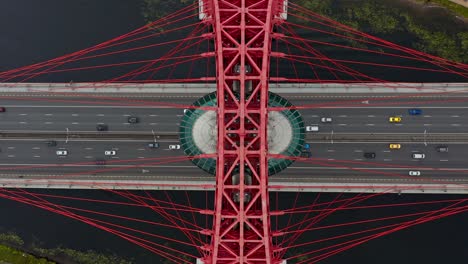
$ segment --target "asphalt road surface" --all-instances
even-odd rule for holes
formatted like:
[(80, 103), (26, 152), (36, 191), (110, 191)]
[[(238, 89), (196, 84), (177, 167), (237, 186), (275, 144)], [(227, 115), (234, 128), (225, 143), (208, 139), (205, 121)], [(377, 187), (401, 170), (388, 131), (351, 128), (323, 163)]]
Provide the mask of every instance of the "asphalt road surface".
[[(0, 174), (4, 177), (64, 177), (101, 179), (150, 179), (195, 177), (201, 179), (212, 179), (213, 177), (195, 167), (185, 159), (182, 150), (169, 150), (169, 145), (177, 142), (161, 141), (158, 149), (147, 148), (148, 140), (69, 140), (66, 144), (64, 138), (57, 139), (58, 145), (54, 147), (47, 146), (44, 139), (0, 139)], [(334, 182), (389, 182), (405, 180), (416, 181), (423, 179), (461, 182), (465, 180), (468, 170), (466, 154), (466, 142), (448, 143), (449, 153), (440, 153), (435, 150), (436, 144), (404, 143), (400, 150), (390, 150), (387, 144), (401, 142), (378, 142), (374, 143), (358, 142), (312, 142), (312, 158), (297, 162), (290, 168), (271, 178), (280, 180), (295, 181), (316, 180)], [(176, 132), (183, 113), (183, 107), (195, 101), (200, 95), (164, 95), (153, 98), (124, 96), (107, 99), (53, 96), (33, 97), (11, 95), (0, 98), (0, 106), (6, 107), (6, 112), (0, 113), (1, 131), (95, 131), (97, 124), (107, 124), (110, 131), (126, 132), (130, 133), (143, 131)], [(321, 133), (424, 133), (468, 133), (468, 95), (428, 95), (411, 98), (394, 99), (390, 95), (366, 96), (354, 95), (285, 95), (296, 105), (308, 105), (311, 109), (301, 109), (306, 125), (319, 124)], [(408, 116), (408, 108), (420, 108), (424, 112), (418, 116)], [(387, 122), (390, 116), (402, 116), (402, 123), (396, 124)], [(408, 170), (421, 170), (421, 177), (408, 177)], [(140, 119), (139, 124), (128, 124), (127, 118), (134, 115)], [(320, 117), (333, 117), (333, 123), (320, 124)], [(412, 159), (412, 153), (423, 153), (427, 156), (422, 160)], [(364, 152), (376, 152), (376, 158), (368, 160), (364, 156)], [(56, 156), (56, 150), (67, 150), (68, 156)], [(105, 156), (106, 149), (116, 151), (115, 156)], [(171, 104), (181, 108), (164, 108)]]

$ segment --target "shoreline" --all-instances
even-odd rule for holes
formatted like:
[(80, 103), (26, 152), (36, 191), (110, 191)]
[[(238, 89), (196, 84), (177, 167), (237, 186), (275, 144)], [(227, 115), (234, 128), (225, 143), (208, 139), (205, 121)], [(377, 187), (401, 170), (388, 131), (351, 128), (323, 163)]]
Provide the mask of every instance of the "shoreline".
[[(429, 2), (425, 2), (422, 0), (403, 0), (400, 2), (405, 2), (413, 4), (416, 8), (418, 8), (422, 10), (434, 8), (446, 10), (445, 11), (450, 14), (453, 15), (454, 18), (459, 20), (467, 24), (468, 24), (468, 16), (466, 17), (452, 9), (440, 3), (431, 1)], [(455, 2), (451, 1), (453, 4), (458, 6), (462, 8), (468, 9), (468, 8)]]

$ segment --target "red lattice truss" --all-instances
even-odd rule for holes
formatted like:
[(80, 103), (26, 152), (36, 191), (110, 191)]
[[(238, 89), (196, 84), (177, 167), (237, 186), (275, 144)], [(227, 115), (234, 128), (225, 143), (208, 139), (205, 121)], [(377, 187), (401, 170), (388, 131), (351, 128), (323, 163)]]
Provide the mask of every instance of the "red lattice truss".
[(207, 246), (208, 255), (204, 263), (273, 263), (277, 262), (272, 244), (269, 207), (269, 198), (267, 188), (268, 165), (267, 160), (267, 119), (268, 79), (272, 29), (274, 24), (279, 22), (278, 15), (283, 2), (274, 0), (259, 1), (255, 0), (214, 0), (205, 2), (207, 17), (206, 22), (211, 23), (214, 33), (216, 66), (217, 70), (218, 116), (218, 140), (216, 186), (213, 230), (208, 233), (212, 236), (211, 245)]

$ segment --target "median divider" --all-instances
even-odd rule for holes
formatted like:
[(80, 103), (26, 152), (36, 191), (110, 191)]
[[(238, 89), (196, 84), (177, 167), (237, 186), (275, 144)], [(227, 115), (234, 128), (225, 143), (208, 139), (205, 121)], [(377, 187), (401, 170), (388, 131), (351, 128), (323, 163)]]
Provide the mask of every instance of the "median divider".
[(400, 143), (404, 142), (409, 143), (439, 143), (462, 142), (468, 142), (468, 133), (404, 133), (399, 134), (393, 133), (318, 133), (314, 134), (306, 134), (306, 141), (331, 142), (335, 143), (356, 142), (371, 142), (394, 143)]
[(30, 132), (0, 131), (0, 138), (9, 139), (7, 138), (16, 139), (58, 139), (70, 140), (77, 139), (98, 139), (102, 140), (109, 139), (139, 139), (154, 140), (155, 138), (158, 140), (178, 140), (180, 135), (176, 132), (153, 133), (151, 132), (134, 132), (130, 133), (126, 132), (87, 132), (71, 131), (67, 133), (66, 131), (62, 132), (40, 132), (28, 131)]

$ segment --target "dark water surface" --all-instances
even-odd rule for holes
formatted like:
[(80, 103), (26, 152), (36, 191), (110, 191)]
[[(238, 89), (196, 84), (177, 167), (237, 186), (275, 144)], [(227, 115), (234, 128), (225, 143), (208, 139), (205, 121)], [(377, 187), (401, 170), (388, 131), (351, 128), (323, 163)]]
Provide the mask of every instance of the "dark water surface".
[[(72, 1), (54, 0), (0, 0), (0, 71), (14, 68), (49, 59), (91, 46), (123, 34), (145, 24), (141, 11), (141, 1), (127, 0), (76, 0)], [(323, 262), (331, 264), (352, 263), (379, 263), (383, 264), (398, 263), (468, 263), (468, 215), (465, 214), (423, 225), (368, 243)], [(134, 259), (136, 263), (160, 263), (159, 258), (145, 250), (111, 234), (59, 215), (16, 202), (0, 199), (0, 232), (13, 231), (25, 238), (28, 243), (34, 242), (46, 247), (62, 246), (79, 250), (91, 249), (101, 252), (112, 252), (129, 259)], [(43, 193), (77, 196), (99, 199), (118, 200), (116, 195), (102, 191), (86, 191), (42, 190)], [(151, 211), (125, 207), (105, 208), (110, 211), (147, 220), (159, 221), (158, 216)], [(450, 196), (422, 195), (389, 195), (382, 199), (407, 201), (444, 199)], [(346, 222), (353, 218), (371, 218), (375, 216), (360, 212), (352, 213), (328, 220), (332, 223)], [(140, 228), (146, 231), (175, 237), (181, 235), (170, 230), (161, 231), (158, 227), (138, 225), (134, 228)], [(74, 206), (98, 211), (105, 209), (97, 204), (75, 202)], [(300, 197), (306, 202), (313, 201), (315, 194), (304, 194)], [(284, 194), (282, 201), (294, 200), (295, 195)], [(82, 79), (92, 81), (96, 76), (83, 74)], [(323, 194), (324, 200), (332, 200), (336, 195)], [(445, 81), (445, 78), (437, 79), (427, 76), (432, 81)], [(193, 195), (198, 202), (204, 201), (203, 197)], [(448, 18), (447, 23), (459, 23), (452, 18)], [(158, 192), (150, 192), (153, 196), (163, 195)], [(439, 19), (444, 19), (442, 14), (438, 12)], [(395, 38), (406, 39), (404, 35)], [(424, 78), (418, 75), (417, 79)], [(427, 19), (426, 15), (420, 17)]]

